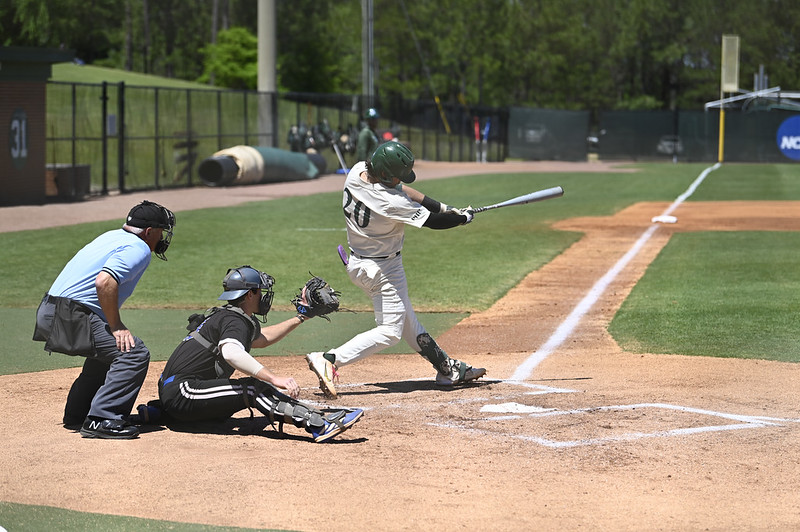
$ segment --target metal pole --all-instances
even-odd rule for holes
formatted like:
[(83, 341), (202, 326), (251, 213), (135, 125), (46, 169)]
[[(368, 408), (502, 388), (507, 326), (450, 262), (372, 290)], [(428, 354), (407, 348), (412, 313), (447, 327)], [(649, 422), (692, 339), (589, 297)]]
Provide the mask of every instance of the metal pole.
[(102, 195), (108, 195), (108, 185), (107, 181), (108, 175), (108, 138), (109, 134), (108, 127), (108, 82), (104, 81), (102, 83), (102, 94), (101, 98), (102, 104), (102, 138), (101, 142), (102, 160)]
[(258, 5), (258, 119), (257, 144), (264, 147), (268, 138), (275, 138), (273, 127), (271, 95), (275, 94), (277, 90), (276, 85), (276, 13), (275, 0), (259, 0)]
[(118, 122), (119, 122), (117, 139), (118, 143), (118, 159), (117, 163), (118, 169), (118, 184), (120, 193), (126, 193), (125, 180), (125, 138), (126, 134), (125, 113), (125, 82), (118, 82)]
[(160, 175), (160, 171), (162, 163), (160, 155), (160, 143), (161, 141), (159, 127), (159, 87), (154, 87), (154, 151), (155, 173), (155, 177), (154, 181), (157, 189), (159, 187)]
[(363, 108), (374, 107), (374, 57), (373, 34), (373, 0), (362, 0), (362, 94), (364, 98)]

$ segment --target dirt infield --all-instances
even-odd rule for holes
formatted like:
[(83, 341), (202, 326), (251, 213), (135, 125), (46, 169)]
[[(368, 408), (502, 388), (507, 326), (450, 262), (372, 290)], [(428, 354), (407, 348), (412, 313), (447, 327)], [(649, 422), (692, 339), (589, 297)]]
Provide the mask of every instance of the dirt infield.
[[(608, 218), (578, 218), (559, 222), (556, 227), (586, 235), (545, 267), (531, 274), (486, 312), (471, 315), (438, 339), (447, 352), (488, 369), (488, 377), (475, 385), (447, 391), (434, 386), (430, 366), (417, 355), (379, 355), (343, 369), (340, 405), (367, 408), (366, 417), (349, 432), (327, 445), (314, 444), (292, 426), (280, 436), (261, 420), (254, 425), (243, 415), (219, 431), (190, 434), (159, 428), (136, 440), (119, 442), (83, 439), (59, 425), (64, 401), (77, 369), (0, 377), (3, 479), (0, 500), (85, 511), (219, 525), (304, 530), (699, 530), (784, 530), (800, 528), (800, 500), (797, 477), (800, 472), (800, 365), (756, 360), (736, 360), (622, 352), (605, 328), (648, 265), (676, 231), (800, 230), (797, 202), (691, 203), (681, 205), (674, 213), (679, 223), (662, 225), (600, 295), (567, 337), (522, 380), (508, 380), (528, 358), (549, 341), (593, 287), (651, 226), (651, 218), (665, 211), (667, 203), (638, 203)], [(325, 404), (300, 356), (265, 359), (270, 369), (297, 377), (304, 400)], [(210, 200), (182, 194), (192, 204), (182, 207), (154, 194), (142, 195), (178, 210), (228, 202), (219, 189)], [(451, 168), (421, 161), (419, 175), (459, 175), (484, 165)], [(139, 401), (157, 397), (156, 380), (164, 363), (153, 363)], [(558, 171), (553, 164), (521, 163), (512, 171)], [(249, 202), (285, 192), (256, 187), (245, 195)], [(113, 219), (140, 199), (138, 194), (113, 207)], [(10, 214), (0, 208), (0, 228), (6, 229)], [(586, 170), (608, 171), (608, 166), (587, 164)], [(99, 208), (118, 200), (110, 198), (93, 202)], [(331, 176), (330, 187), (341, 185), (341, 177)], [(235, 186), (226, 193), (245, 197)]]

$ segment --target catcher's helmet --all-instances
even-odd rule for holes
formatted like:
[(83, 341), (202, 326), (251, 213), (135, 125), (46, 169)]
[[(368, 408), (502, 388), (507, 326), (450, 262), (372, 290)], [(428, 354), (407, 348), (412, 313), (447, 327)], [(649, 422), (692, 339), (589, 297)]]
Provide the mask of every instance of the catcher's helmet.
[(380, 118), (380, 116), (377, 110), (373, 108), (369, 108), (365, 111), (364, 118), (365, 119), (367, 120), (372, 119), (376, 119)]
[(399, 142), (391, 141), (380, 145), (375, 151), (369, 160), (370, 173), (382, 183), (391, 187), (393, 177), (398, 177), (403, 183), (411, 183), (415, 181), (416, 176), (413, 170), (414, 161), (414, 157), (410, 149)]
[(166, 261), (165, 253), (170, 245), (173, 234), (173, 229), (176, 223), (175, 215), (172, 211), (156, 203), (144, 200), (129, 211), (125, 224), (132, 227), (143, 228), (153, 227), (163, 229), (161, 240), (156, 245), (154, 251), (157, 257)]
[(217, 299), (231, 301), (236, 300), (251, 290), (256, 290), (260, 288), (262, 291), (262, 296), (257, 314), (262, 316), (266, 321), (266, 316), (270, 309), (273, 297), (273, 292), (274, 278), (269, 275), (254, 268), (248, 265), (244, 265), (236, 268), (229, 269), (222, 283), (224, 291)]

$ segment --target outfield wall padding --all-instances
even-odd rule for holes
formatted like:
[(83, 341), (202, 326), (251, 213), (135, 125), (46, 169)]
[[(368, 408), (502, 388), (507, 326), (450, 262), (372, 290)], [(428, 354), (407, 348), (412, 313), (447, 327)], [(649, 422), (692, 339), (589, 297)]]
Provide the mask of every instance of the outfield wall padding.
[(201, 162), (198, 168), (198, 173), (207, 186), (228, 186), (304, 180), (317, 178), (321, 173), (319, 167), (305, 154), (269, 147), (255, 147), (240, 145), (220, 150)]

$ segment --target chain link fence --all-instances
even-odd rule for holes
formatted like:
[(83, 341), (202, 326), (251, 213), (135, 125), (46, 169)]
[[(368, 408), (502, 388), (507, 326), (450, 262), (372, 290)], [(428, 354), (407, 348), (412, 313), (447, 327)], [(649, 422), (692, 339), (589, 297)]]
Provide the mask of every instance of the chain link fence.
[[(296, 152), (316, 152), (315, 161), (324, 173), (340, 172), (355, 163), (355, 143), (366, 106), (358, 95), (295, 93), (279, 94), (213, 89), (181, 89), (110, 84), (47, 83), (46, 154), (48, 172), (80, 169), (81, 183), (89, 190), (73, 192), (99, 194), (202, 185), (196, 169), (201, 161), (220, 150), (240, 145), (273, 147)], [(515, 107), (497, 108), (396, 98), (371, 104), (379, 110), (378, 133), (382, 140), (395, 139), (408, 145), (419, 159), (454, 162), (500, 162), (508, 159), (585, 161), (594, 157), (606, 160), (717, 161), (719, 111), (600, 111), (594, 121), (590, 112)], [(769, 111), (726, 110), (725, 160), (732, 162), (790, 162), (781, 152), (775, 140), (776, 130), (786, 118), (798, 112), (774, 109)]]

